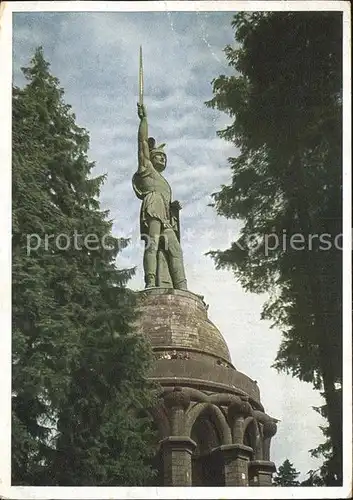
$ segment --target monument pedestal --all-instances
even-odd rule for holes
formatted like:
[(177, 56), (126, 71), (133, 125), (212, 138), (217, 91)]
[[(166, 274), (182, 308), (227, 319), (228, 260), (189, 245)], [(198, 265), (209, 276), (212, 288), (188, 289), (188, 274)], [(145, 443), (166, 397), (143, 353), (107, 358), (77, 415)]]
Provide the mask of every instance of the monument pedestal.
[(170, 436), (160, 441), (161, 452), (163, 463), (163, 486), (192, 486), (192, 454), (197, 445), (189, 436)]
[(272, 486), (272, 476), (276, 471), (276, 467), (274, 462), (265, 460), (258, 460), (249, 462), (249, 486)]
[[(270, 485), (272, 473), (275, 469), (273, 463), (266, 460), (268, 456), (262, 450), (269, 452), (268, 432), (261, 434), (259, 424), (263, 421), (271, 421), (271, 417), (264, 415), (258, 384), (233, 366), (227, 345), (220, 331), (208, 318), (208, 308), (201, 296), (186, 290), (159, 288), (146, 289), (138, 293), (139, 315), (137, 330), (150, 339), (156, 360), (150, 377), (162, 387), (162, 394), (153, 414), (160, 441), (160, 484), (166, 486), (249, 486), (249, 484)], [(244, 443), (255, 443), (259, 435), (263, 441), (259, 447), (258, 461), (250, 462), (256, 450)], [(249, 461), (252, 465), (249, 478)], [(239, 420), (239, 425), (233, 424)]]
[(252, 448), (239, 444), (233, 444), (229, 445), (224, 445), (217, 448), (212, 451), (212, 460), (218, 471), (218, 475), (221, 479), (223, 486), (248, 486), (248, 464), (253, 452)]

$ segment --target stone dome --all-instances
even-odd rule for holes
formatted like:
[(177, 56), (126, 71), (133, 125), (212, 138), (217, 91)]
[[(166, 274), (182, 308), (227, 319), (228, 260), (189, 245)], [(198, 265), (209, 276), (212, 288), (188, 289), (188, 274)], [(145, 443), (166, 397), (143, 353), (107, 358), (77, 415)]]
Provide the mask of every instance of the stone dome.
[(174, 289), (156, 288), (146, 290), (140, 293), (141, 299), (141, 310), (143, 317), (144, 332), (147, 333), (155, 349), (176, 348), (191, 349), (205, 354), (214, 356), (231, 364), (230, 354), (226, 343), (221, 333), (207, 317), (206, 305), (200, 296), (187, 291)]
[(149, 338), (156, 356), (156, 361), (153, 372), (152, 378), (156, 379), (164, 386), (175, 384), (202, 389), (210, 392), (242, 394), (248, 396), (257, 408), (262, 409), (259, 390), (257, 383), (244, 374), (236, 370), (232, 364), (230, 354), (226, 343), (221, 333), (207, 317), (207, 307), (202, 297), (191, 292), (182, 290), (162, 288), (150, 288), (139, 292), (139, 309), (141, 313), (138, 323), (138, 330)]

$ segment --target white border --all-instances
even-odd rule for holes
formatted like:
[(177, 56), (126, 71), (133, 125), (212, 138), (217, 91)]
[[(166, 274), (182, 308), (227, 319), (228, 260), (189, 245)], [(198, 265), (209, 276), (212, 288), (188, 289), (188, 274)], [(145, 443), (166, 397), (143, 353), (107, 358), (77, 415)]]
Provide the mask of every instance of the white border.
[(242, 11), (316, 11), (320, 10), (331, 11), (349, 11), (349, 1), (324, 0), (318, 1), (288, 0), (256, 1), (250, 0), (246, 1), (238, 0), (234, 1), (224, 0), (183, 1), (177, 0), (172, 1), (121, 1), (117, 2), (91, 1), (77, 1), (71, 2), (67, 1), (57, 2), (53, 1), (3, 2), (13, 12), (40, 12), (45, 11), (49, 12), (60, 11), (108, 11), (131, 12), (166, 11), (227, 11), (231, 12)]
[(351, 137), (352, 131), (351, 91), (352, 87), (351, 58), (351, 16), (349, 3), (343, 13), (343, 114), (342, 118), (343, 128), (343, 222), (343, 256), (342, 260), (343, 276), (343, 301), (342, 305), (343, 317), (343, 397), (342, 401), (343, 407), (343, 470), (344, 486), (348, 487), (348, 496), (353, 496), (352, 459), (353, 450), (352, 423), (352, 301), (352, 180), (352, 141)]
[[(343, 229), (345, 237), (343, 241), (343, 332), (344, 352), (343, 419), (344, 481), (342, 487), (301, 487), (297, 488), (283, 487), (258, 488), (238, 487), (211, 488), (207, 487), (28, 487), (10, 486), (11, 441), (10, 437), (11, 417), (11, 335), (1, 335), (2, 347), (0, 354), (0, 386), (2, 406), (0, 413), (0, 495), (8, 499), (71, 499), (154, 498), (220, 498), (224, 499), (243, 498), (350, 498), (352, 489), (352, 346), (351, 285), (352, 281), (351, 264), (351, 119), (351, 67), (350, 2), (332, 1), (192, 1), (106, 2), (3, 2), (0, 6), (0, 48), (2, 75), (0, 82), (0, 124), (1, 128), (0, 161), (2, 178), (0, 184), (0, 227), (2, 235), (11, 235), (11, 93), (12, 71), (12, 12), (107, 11), (136, 12), (141, 11), (272, 11), (343, 11), (343, 121), (344, 125), (343, 140)], [(11, 237), (6, 245), (0, 245), (1, 284), (0, 289), (0, 323), (4, 332), (11, 332)]]

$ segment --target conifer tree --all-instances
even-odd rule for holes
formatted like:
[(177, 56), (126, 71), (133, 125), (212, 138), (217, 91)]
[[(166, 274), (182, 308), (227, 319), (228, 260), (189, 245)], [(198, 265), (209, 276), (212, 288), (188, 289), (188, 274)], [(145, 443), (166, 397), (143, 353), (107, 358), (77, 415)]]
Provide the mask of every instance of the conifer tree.
[(341, 251), (342, 187), (342, 17), (340, 12), (242, 12), (235, 16), (233, 24), (237, 46), (226, 46), (225, 53), (234, 75), (217, 77), (213, 82), (214, 98), (206, 104), (225, 112), (232, 118), (232, 123), (219, 133), (220, 137), (233, 142), (241, 153), (235, 158), (229, 158), (233, 181), (214, 195), (214, 204), (218, 213), (228, 218), (240, 219), (244, 223), (239, 237), (228, 249), (210, 252), (218, 267), (229, 267), (246, 290), (257, 293), (269, 292), (271, 298), (264, 306), (262, 318), (269, 319), (284, 332), (274, 367), (310, 383), (325, 397), (325, 404), (319, 411), (329, 421), (326, 436), (331, 453), (325, 464), (327, 484), (340, 484), (342, 480), (342, 259)]
[(297, 478), (300, 474), (295, 468), (291, 462), (287, 458), (283, 463), (278, 469), (278, 471), (274, 478), (274, 486), (297, 486), (300, 484)]
[(77, 125), (71, 108), (64, 100), (64, 92), (56, 78), (50, 74), (49, 67), (39, 47), (28, 68), (22, 68), (28, 83), (23, 88), (13, 88), (13, 369), (12, 482), (18, 485), (146, 485), (153, 476), (150, 464), (154, 434), (152, 423), (144, 410), (153, 405), (155, 389), (147, 379), (152, 359), (151, 350), (146, 340), (134, 333), (133, 324), (137, 317), (135, 294), (126, 287), (134, 269), (118, 269), (119, 252), (129, 241), (112, 236), (112, 224), (107, 212), (101, 210), (98, 197), (105, 176), (92, 177), (93, 163), (88, 160), (89, 137), (87, 131)]

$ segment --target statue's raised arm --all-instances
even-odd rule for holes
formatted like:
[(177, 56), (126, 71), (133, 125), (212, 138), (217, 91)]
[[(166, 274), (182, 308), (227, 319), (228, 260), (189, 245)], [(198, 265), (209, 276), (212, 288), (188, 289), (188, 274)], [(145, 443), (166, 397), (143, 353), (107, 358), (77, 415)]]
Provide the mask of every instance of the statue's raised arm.
[(144, 104), (137, 103), (138, 110), (138, 114), (140, 121), (138, 132), (138, 171), (143, 171), (149, 166), (150, 162), (150, 154), (148, 140), (148, 127), (146, 110)]

